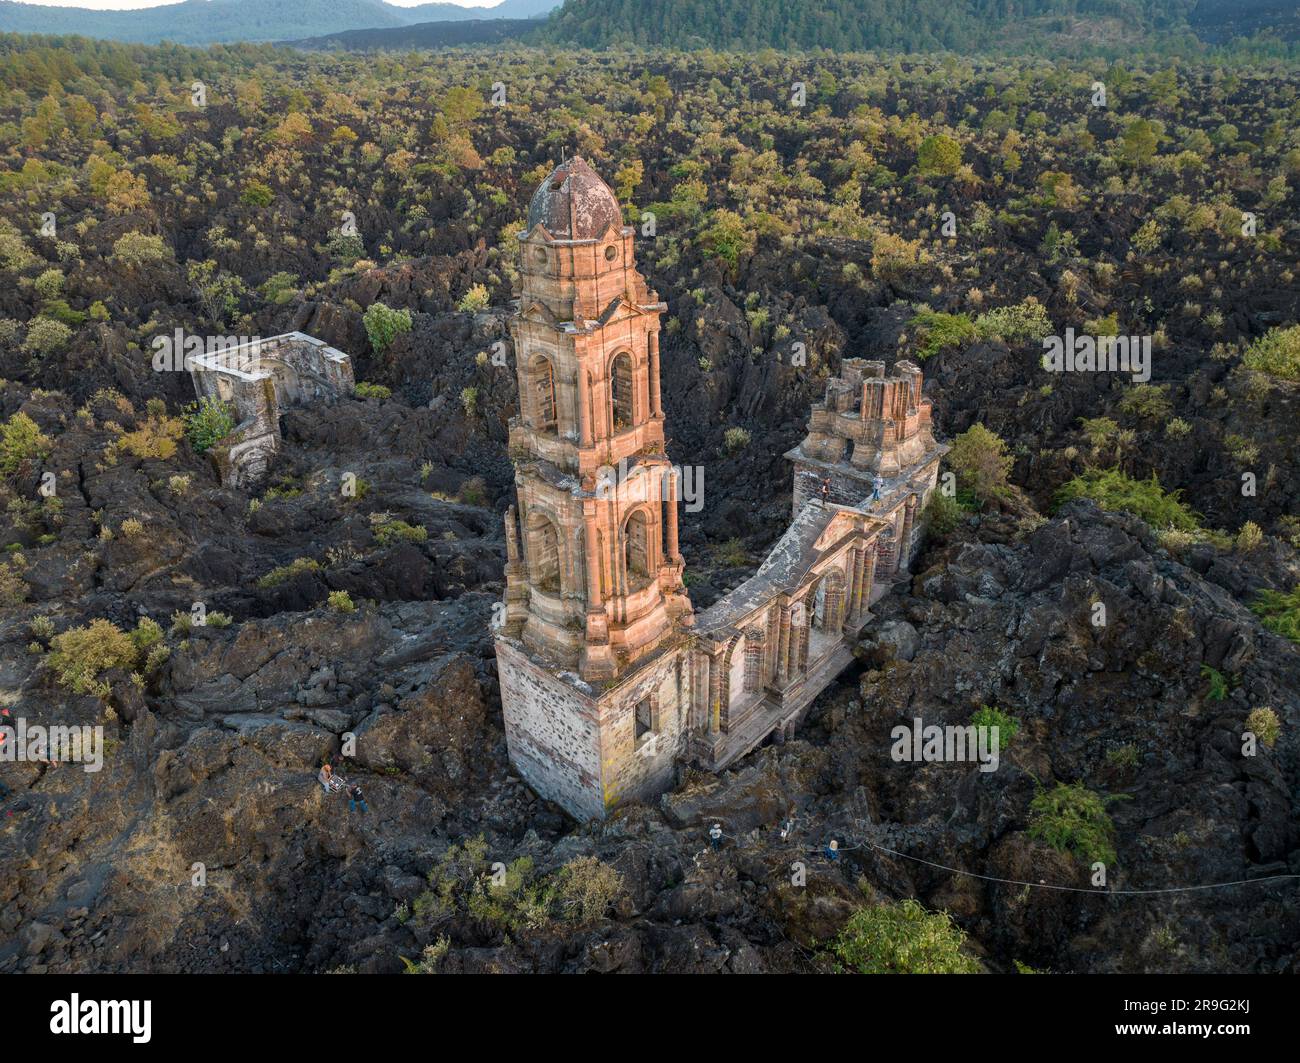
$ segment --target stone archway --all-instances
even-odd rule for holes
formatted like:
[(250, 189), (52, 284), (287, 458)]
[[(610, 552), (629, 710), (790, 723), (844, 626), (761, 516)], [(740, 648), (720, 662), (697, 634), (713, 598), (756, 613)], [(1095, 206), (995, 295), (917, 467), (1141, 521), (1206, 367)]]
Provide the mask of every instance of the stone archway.
[(654, 559), (652, 551), (651, 532), (652, 523), (645, 508), (637, 508), (627, 515), (623, 528), (624, 566), (630, 590), (635, 590), (646, 584), (651, 578)]
[(277, 406), (282, 409), (288, 406), (296, 405), (304, 399), (302, 382), (297, 370), (287, 362), (277, 359), (263, 360), (263, 368), (270, 373), (274, 388)]
[(536, 427), (552, 430), (558, 423), (554, 373), (552, 362), (544, 355), (539, 355), (532, 361), (530, 374), (535, 402)]
[(531, 513), (527, 521), (527, 555), (530, 583), (543, 593), (558, 594), (561, 587), (560, 539), (555, 525), (545, 514)]
[(844, 622), (844, 597), (845, 593), (844, 570), (837, 568), (832, 568), (820, 578), (816, 592), (816, 626), (826, 634), (839, 634)]
[(617, 433), (632, 427), (635, 423), (635, 371), (631, 355), (625, 351), (615, 355), (609, 366), (610, 413), (612, 430)]

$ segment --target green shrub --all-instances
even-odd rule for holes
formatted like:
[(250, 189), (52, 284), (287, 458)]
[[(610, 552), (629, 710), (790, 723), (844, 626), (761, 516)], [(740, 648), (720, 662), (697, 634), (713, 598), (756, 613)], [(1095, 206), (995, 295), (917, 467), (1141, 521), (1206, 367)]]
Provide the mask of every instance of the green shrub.
[(1030, 836), (1062, 852), (1070, 852), (1086, 863), (1102, 862), (1108, 865), (1114, 863), (1116, 856), (1113, 841), (1115, 829), (1106, 808), (1107, 803), (1115, 798), (1105, 798), (1077, 784), (1058, 784), (1052, 791), (1040, 790), (1030, 803)]
[(1037, 343), (1054, 331), (1045, 308), (1031, 296), (1019, 304), (994, 309), (981, 314), (975, 320), (975, 326), (979, 337), (985, 339), (999, 339), (1008, 344), (1031, 341)]
[(339, 612), (348, 613), (355, 611), (356, 607), (347, 591), (340, 590), (329, 593), (327, 600), (327, 606), (331, 609)]
[(245, 184), (240, 196), (241, 202), (247, 205), (262, 208), (270, 205), (274, 199), (274, 193), (272, 189), (261, 181), (251, 180)]
[(1172, 411), (1172, 406), (1167, 396), (1167, 389), (1165, 385), (1153, 385), (1144, 383), (1134, 385), (1125, 392), (1118, 405), (1121, 412), (1140, 420), (1167, 421)]
[(1010, 487), (1008, 478), (1015, 461), (1007, 452), (1007, 444), (1001, 438), (981, 424), (976, 424), (957, 436), (947, 457), (947, 462), (964, 488), (972, 492), (979, 501), (987, 502), (1009, 494)]
[(950, 176), (957, 172), (962, 162), (962, 150), (960, 144), (950, 137), (942, 134), (935, 134), (924, 139), (918, 148), (917, 166), (918, 172), (923, 175)]
[(203, 453), (231, 433), (237, 427), (233, 406), (213, 397), (206, 397), (188, 406), (184, 418), (186, 435), (195, 453)]
[(23, 345), (23, 350), (37, 358), (41, 358), (59, 351), (65, 347), (72, 337), (72, 331), (67, 324), (50, 317), (38, 317), (30, 323)]
[(412, 323), (410, 311), (406, 309), (392, 309), (379, 302), (375, 302), (368, 307), (363, 317), (363, 322), (373, 350), (378, 355), (384, 354), (397, 336), (411, 331)]
[(300, 557), (288, 564), (275, 568), (258, 579), (257, 586), (262, 589), (273, 588), (303, 574), (318, 571), (321, 567), (318, 561), (305, 557)]
[(143, 618), (133, 632), (124, 632), (107, 619), (95, 619), (87, 626), (70, 629), (52, 639), (46, 661), (61, 686), (76, 693), (107, 697), (110, 688), (101, 675), (112, 669), (120, 669), (138, 674), (143, 661), (157, 667), (162, 660), (151, 652), (162, 642), (163, 634), (161, 627), (149, 618)]
[(622, 878), (614, 868), (591, 856), (576, 857), (562, 868), (557, 876), (556, 897), (561, 910), (571, 922), (588, 923), (602, 918), (622, 887)]
[(996, 731), (998, 738), (998, 747), (1001, 752), (1008, 748), (1020, 728), (1020, 723), (1016, 718), (995, 707), (982, 705), (972, 714), (970, 722), (977, 727), (986, 727)]
[(1180, 500), (1181, 491), (1165, 492), (1153, 471), (1150, 480), (1134, 480), (1117, 468), (1102, 470), (1090, 470), (1064, 484), (1055, 494), (1058, 506), (1076, 498), (1090, 498), (1105, 510), (1130, 512), (1158, 530), (1169, 528), (1185, 531), (1195, 531), (1201, 528), (1199, 516)]
[(363, 399), (387, 399), (391, 397), (391, 389), (382, 385), (365, 382), (357, 382), (354, 387), (354, 396)]
[(9, 607), (25, 603), (30, 589), (22, 574), (23, 566), (16, 557), (14, 560), (0, 563), (0, 606)]
[(123, 434), (106, 449), (109, 459), (115, 461), (123, 451), (141, 459), (167, 460), (175, 455), (178, 441), (184, 433), (185, 427), (183, 420), (151, 412), (150, 416), (134, 430)]
[(462, 312), (477, 313), (487, 308), (490, 304), (490, 296), (485, 286), (481, 284), (476, 284), (464, 295), (457, 305), (457, 309)]
[(1262, 590), (1250, 607), (1253, 612), (1260, 617), (1264, 627), (1294, 642), (1300, 642), (1300, 583), (1289, 592), (1283, 592), (1271, 590)]
[(458, 493), (458, 498), (461, 503), (473, 506), (482, 506), (487, 498), (487, 485), (482, 477), (475, 476), (469, 478), (461, 484)]
[(41, 461), (48, 457), (53, 447), (53, 443), (27, 414), (21, 411), (14, 414), (0, 429), (0, 473), (13, 476), (26, 462)]
[(720, 545), (716, 551), (718, 559), (721, 563), (730, 567), (740, 567), (748, 564), (749, 560), (748, 554), (741, 539), (737, 537), (732, 537)]
[(1259, 525), (1252, 521), (1247, 521), (1240, 528), (1234, 544), (1234, 549), (1241, 553), (1249, 553), (1259, 548), (1263, 542), (1263, 532)]
[(1300, 324), (1286, 328), (1274, 328), (1253, 343), (1243, 356), (1243, 365), (1248, 369), (1265, 373), (1285, 380), (1300, 381)]
[(966, 936), (945, 912), (929, 912), (911, 898), (898, 902), (862, 907), (851, 916), (833, 943), (833, 952), (840, 969), (866, 974), (908, 973), (913, 974), (975, 974), (981, 971), (978, 961), (962, 951)]
[(940, 539), (946, 538), (960, 523), (965, 511), (956, 498), (935, 490), (932, 494), (923, 516), (924, 523), (928, 533)]
[(735, 426), (724, 430), (724, 448), (727, 454), (734, 454), (745, 449), (751, 443), (751, 434), (743, 427)]
[(427, 529), (422, 526), (412, 525), (404, 521), (389, 518), (379, 521), (374, 521), (375, 514), (372, 518), (372, 532), (380, 545), (386, 547), (400, 541), (416, 543), (426, 542), (428, 535)]
[(909, 326), (918, 329), (919, 344), (917, 358), (924, 360), (947, 349), (959, 347), (976, 339), (979, 334), (974, 323), (966, 314), (951, 314), (922, 310), (911, 319)]
[(296, 274), (282, 271), (274, 274), (256, 289), (263, 299), (275, 305), (283, 305), (292, 300), (299, 290), (299, 280)]
[(57, 268), (51, 268), (41, 273), (33, 283), (33, 288), (37, 295), (46, 300), (56, 299), (61, 295), (65, 277), (63, 271)]
[(169, 249), (160, 236), (151, 236), (135, 231), (125, 234), (116, 241), (113, 247), (112, 258), (120, 264), (130, 268), (138, 268), (146, 264), (163, 260), (169, 256)]
[(1208, 680), (1207, 698), (1216, 702), (1225, 700), (1230, 688), (1229, 679), (1222, 673), (1207, 664), (1201, 664), (1200, 669), (1200, 675)]
[(1270, 749), (1274, 748), (1281, 732), (1281, 722), (1277, 714), (1271, 707), (1259, 707), (1252, 710), (1248, 715), (1246, 721), (1246, 729), (1256, 735), (1260, 742)]

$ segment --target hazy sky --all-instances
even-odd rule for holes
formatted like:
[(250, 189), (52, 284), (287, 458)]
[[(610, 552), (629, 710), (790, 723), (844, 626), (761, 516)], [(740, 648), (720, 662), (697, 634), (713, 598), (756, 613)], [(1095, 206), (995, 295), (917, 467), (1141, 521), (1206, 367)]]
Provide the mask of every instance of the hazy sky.
[[(38, 3), (42, 6), (76, 7), (103, 10), (120, 10), (153, 7), (179, 0), (19, 0), (19, 2)], [(462, 7), (486, 7), (495, 6), (501, 0), (439, 0), (439, 2), (454, 3)], [(385, 0), (392, 5), (406, 7), (433, 1), (431, 0)]]

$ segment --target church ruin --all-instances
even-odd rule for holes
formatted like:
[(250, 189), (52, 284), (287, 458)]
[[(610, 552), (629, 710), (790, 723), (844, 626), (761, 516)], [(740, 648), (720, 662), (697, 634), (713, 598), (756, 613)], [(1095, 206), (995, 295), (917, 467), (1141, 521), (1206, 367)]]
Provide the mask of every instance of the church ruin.
[(706, 610), (695, 613), (684, 585), (677, 525), (678, 473), (665, 452), (660, 385), (659, 316), (666, 308), (635, 267), (633, 235), (612, 192), (581, 158), (558, 166), (534, 194), (520, 245), (521, 298), (511, 321), (521, 403), (509, 435), (518, 497), (506, 516), (506, 610), (495, 644), (510, 760), (530, 786), (580, 819), (602, 817), (622, 800), (652, 798), (672, 786), (679, 761), (719, 771), (770, 737), (790, 734), (818, 693), (847, 665), (874, 603), (908, 567), (917, 548), (919, 516), (933, 491), (944, 446), (935, 443), (920, 368), (903, 360), (888, 376), (883, 362), (847, 358), (812, 413), (807, 437), (787, 455), (795, 474), (792, 524), (754, 576)]
[(321, 340), (300, 332), (293, 332), (197, 354), (187, 360), (198, 399), (215, 399), (235, 409), (236, 427), (208, 451), (223, 484), (240, 487), (252, 485), (264, 476), (281, 442), (280, 416), (287, 407), (324, 402), (352, 392), (354, 383), (350, 357)]

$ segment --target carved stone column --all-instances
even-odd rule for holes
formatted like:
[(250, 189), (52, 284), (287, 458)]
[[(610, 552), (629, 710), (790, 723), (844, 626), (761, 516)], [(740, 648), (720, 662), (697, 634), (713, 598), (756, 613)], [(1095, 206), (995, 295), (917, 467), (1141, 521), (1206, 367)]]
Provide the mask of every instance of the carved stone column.
[(777, 648), (776, 681), (778, 687), (782, 688), (788, 683), (789, 675), (789, 659), (791, 639), (791, 608), (789, 604), (781, 606), (780, 613)]
[(601, 587), (603, 582), (601, 575), (601, 561), (597, 548), (597, 537), (595, 513), (587, 510), (584, 514), (584, 540), (587, 574), (586, 582), (588, 610), (594, 611), (602, 607)]
[(761, 626), (753, 625), (745, 631), (744, 687), (747, 692), (762, 689), (762, 668), (765, 638), (765, 632)]
[(719, 657), (711, 654), (708, 658), (709, 676), (708, 680), (709, 718), (709, 734), (716, 735), (720, 733), (721, 725), (722, 678)]
[(851, 620), (855, 621), (862, 615), (864, 598), (865, 547), (858, 546), (853, 549), (850, 567), (852, 575), (851, 581), (851, 590), (849, 602), (849, 615)]
[(910, 567), (912, 556), (912, 539), (916, 501), (916, 494), (909, 494), (905, 502), (903, 528), (899, 548), (900, 552), (899, 563), (900, 567), (905, 569)]
[(651, 331), (648, 336), (649, 373), (650, 415), (654, 418), (663, 418), (663, 413), (661, 403), (660, 373), (660, 365), (658, 335), (658, 331)]
[(670, 467), (668, 478), (669, 486), (667, 504), (667, 542), (668, 560), (675, 564), (681, 560), (679, 551), (678, 536), (678, 472)]
[(798, 626), (797, 657), (795, 664), (795, 670), (801, 674), (807, 671), (809, 644), (814, 607), (811, 597), (805, 604), (803, 614), (803, 622)]
[(580, 444), (584, 448), (592, 446), (593, 441), (591, 420), (590, 389), (587, 374), (584, 368), (579, 367), (577, 374), (577, 395)]

